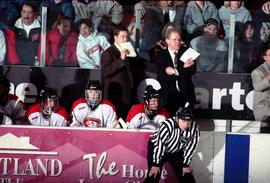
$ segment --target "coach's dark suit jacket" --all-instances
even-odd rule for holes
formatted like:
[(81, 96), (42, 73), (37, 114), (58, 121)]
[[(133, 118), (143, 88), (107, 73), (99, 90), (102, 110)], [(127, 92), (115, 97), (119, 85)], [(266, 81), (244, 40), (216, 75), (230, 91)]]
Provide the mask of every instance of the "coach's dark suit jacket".
[[(101, 57), (101, 78), (104, 89), (103, 90), (105, 99), (109, 99), (115, 96), (111, 96), (115, 94), (120, 94), (117, 92), (122, 92), (122, 98), (123, 99), (119, 98), (116, 100), (122, 100), (125, 104), (130, 104), (131, 95), (131, 91), (133, 87), (133, 80), (129, 62), (128, 60), (126, 61), (121, 60), (120, 56), (120, 52), (114, 44), (113, 45), (103, 52), (102, 56)], [(114, 97), (118, 97), (120, 96), (116, 96)], [(130, 58), (125, 58), (128, 59)]]
[[(177, 68), (179, 75), (180, 76), (171, 75), (167, 75), (165, 69), (169, 66), (173, 68), (173, 62), (169, 52), (168, 49), (164, 50), (162, 50), (160, 57), (158, 57), (156, 61), (158, 69), (158, 81), (160, 82), (162, 89), (161, 88), (161, 93), (164, 105), (166, 105), (170, 107), (170, 105), (182, 106), (188, 101), (192, 106), (196, 101), (194, 86), (192, 81), (192, 77), (196, 72), (196, 63), (190, 67), (186, 68), (183, 67), (184, 63), (179, 59), (181, 56), (187, 49), (186, 47), (181, 47), (178, 51), (178, 57)], [(180, 90), (181, 91), (177, 91), (176, 85), (176, 81), (178, 81), (178, 86)]]

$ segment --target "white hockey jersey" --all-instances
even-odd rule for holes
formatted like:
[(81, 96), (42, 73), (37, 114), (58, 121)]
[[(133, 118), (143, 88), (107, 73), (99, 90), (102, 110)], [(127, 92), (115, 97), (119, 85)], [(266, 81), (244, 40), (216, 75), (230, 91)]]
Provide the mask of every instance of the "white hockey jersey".
[[(19, 100), (17, 96), (12, 94), (9, 94), (9, 98), (6, 104), (5, 105), (1, 105), (0, 103), (0, 113), (1, 113), (6, 116), (10, 119), (12, 120), (12, 124), (23, 125), (24, 123), (25, 112), (23, 104), (23, 102)], [(7, 121), (2, 123), (10, 125), (10, 120), (5, 120)]]
[(155, 130), (158, 128), (161, 122), (166, 120), (169, 116), (168, 112), (164, 109), (166, 108), (161, 108), (151, 121), (150, 119), (149, 119), (145, 112), (144, 104), (137, 104), (133, 105), (129, 112), (127, 116), (127, 120), (128, 128), (129, 128), (150, 129)]
[(72, 108), (72, 121), (71, 126), (75, 126), (80, 127), (78, 126), (91, 127), (103, 127), (112, 128), (113, 124), (116, 122), (117, 118), (115, 110), (115, 108), (112, 103), (107, 100), (102, 100), (99, 105), (94, 109), (96, 110), (91, 110), (88, 106), (85, 98), (80, 98), (73, 103)]
[(28, 120), (32, 125), (41, 126), (67, 126), (69, 116), (65, 109), (63, 107), (59, 107), (57, 111), (52, 113), (49, 119), (47, 119), (42, 115), (41, 111), (41, 107), (40, 102), (29, 107), (29, 109), (27, 112), (26, 116)]

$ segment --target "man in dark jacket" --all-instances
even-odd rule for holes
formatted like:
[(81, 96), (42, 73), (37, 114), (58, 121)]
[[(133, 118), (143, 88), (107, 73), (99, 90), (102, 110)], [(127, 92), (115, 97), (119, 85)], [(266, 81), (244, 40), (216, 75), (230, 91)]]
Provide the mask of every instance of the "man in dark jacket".
[[(127, 28), (122, 26), (118, 26), (114, 31), (114, 44), (102, 53), (101, 60), (101, 75), (102, 83), (104, 87), (104, 98), (110, 100), (115, 106), (117, 111), (125, 110), (127, 114), (128, 110), (129, 105), (130, 107), (132, 88), (133, 90), (133, 79), (130, 64), (130, 58), (127, 57), (128, 53), (129, 53), (127, 49), (122, 49), (120, 45), (122, 43), (128, 42), (128, 32)], [(118, 113), (118, 117), (126, 118), (126, 114), (121, 115), (120, 117)]]
[(157, 57), (156, 61), (158, 70), (158, 80), (161, 85), (161, 90), (162, 104), (165, 105), (171, 115), (174, 115), (179, 105), (180, 106), (184, 106), (185, 103), (189, 101), (191, 109), (196, 101), (196, 100), (193, 82), (192, 81), (192, 77), (196, 71), (196, 63), (190, 58), (184, 62), (180, 60), (181, 55), (188, 49), (181, 44), (181, 37), (179, 31), (175, 29), (169, 29), (165, 35), (166, 43), (168, 44), (168, 48), (166, 50), (162, 50), (160, 57)]
[(20, 59), (20, 63), (18, 64), (29, 65), (34, 65), (35, 57), (37, 54), (40, 37), (41, 27), (41, 25), (37, 18), (36, 13), (36, 8), (33, 3), (27, 2), (22, 5), (21, 13), (21, 17), (15, 22), (14, 30), (16, 37), (16, 51)]

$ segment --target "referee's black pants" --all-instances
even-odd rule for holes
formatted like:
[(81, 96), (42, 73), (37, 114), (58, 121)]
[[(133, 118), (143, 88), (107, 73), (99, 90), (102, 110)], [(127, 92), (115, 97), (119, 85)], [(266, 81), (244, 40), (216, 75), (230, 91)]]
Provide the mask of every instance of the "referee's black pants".
[[(187, 173), (183, 176), (182, 177), (183, 167), (183, 152), (181, 151), (177, 151), (179, 152), (171, 153), (165, 153), (165, 155), (163, 157), (160, 167), (160, 171), (162, 171), (163, 164), (168, 161), (172, 167), (176, 175), (178, 180), (177, 182), (184, 183), (196, 183), (194, 177), (191, 173)], [(150, 139), (149, 138), (148, 145), (148, 152), (147, 156), (148, 162), (148, 174), (153, 164), (153, 154), (154, 146)], [(155, 179), (153, 177), (147, 177), (144, 182), (145, 183), (158, 183), (160, 179), (161, 175), (157, 175)]]

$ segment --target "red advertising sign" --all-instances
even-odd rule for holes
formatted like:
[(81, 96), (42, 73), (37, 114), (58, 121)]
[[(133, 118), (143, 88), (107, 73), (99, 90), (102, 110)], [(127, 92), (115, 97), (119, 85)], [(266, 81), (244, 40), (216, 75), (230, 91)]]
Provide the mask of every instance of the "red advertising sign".
[[(98, 182), (115, 183), (138, 183), (143, 182), (147, 174), (147, 143), (149, 136), (152, 132), (148, 131), (137, 131), (125, 130), (127, 131), (116, 130), (81, 128), (56, 128), (42, 127), (14, 126), (6, 127), (2, 126), (0, 129), (0, 183), (35, 183), (39, 182), (48, 183), (94, 183)], [(162, 170), (162, 177), (160, 182), (174, 182), (175, 176), (168, 165)]]

